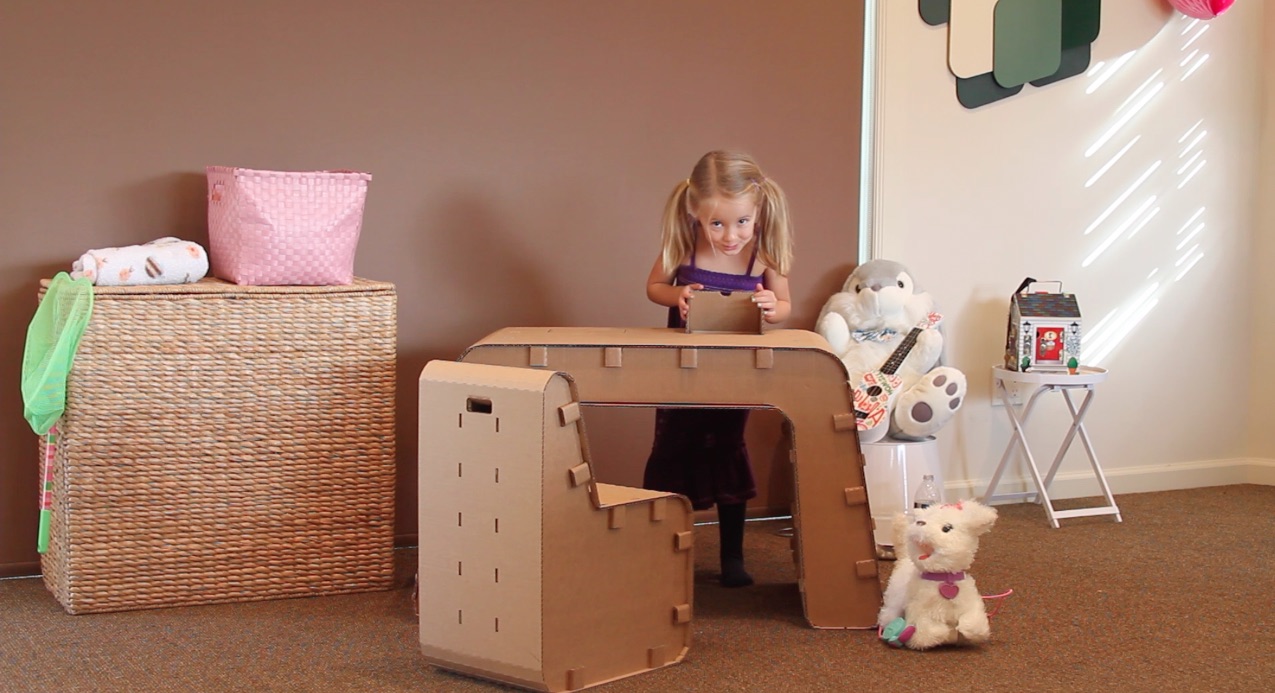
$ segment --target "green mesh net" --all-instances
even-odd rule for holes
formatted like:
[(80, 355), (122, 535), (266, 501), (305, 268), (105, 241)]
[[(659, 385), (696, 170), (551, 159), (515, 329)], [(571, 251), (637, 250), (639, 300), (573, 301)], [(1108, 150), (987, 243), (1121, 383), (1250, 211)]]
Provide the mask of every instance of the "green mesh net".
[(29, 325), (24, 353), (21, 386), (24, 403), (24, 417), (38, 435), (45, 435), (65, 411), (66, 384), (80, 339), (91, 317), (94, 293), (91, 281), (87, 278), (71, 279), (67, 273), (61, 272), (52, 279)]

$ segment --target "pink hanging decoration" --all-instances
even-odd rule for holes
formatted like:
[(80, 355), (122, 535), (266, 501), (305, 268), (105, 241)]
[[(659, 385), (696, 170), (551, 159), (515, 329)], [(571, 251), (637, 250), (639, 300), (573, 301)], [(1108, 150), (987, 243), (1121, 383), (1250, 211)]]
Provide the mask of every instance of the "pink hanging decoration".
[(1223, 13), (1233, 4), (1235, 0), (1169, 0), (1170, 4), (1176, 9), (1185, 15), (1198, 19), (1211, 19)]

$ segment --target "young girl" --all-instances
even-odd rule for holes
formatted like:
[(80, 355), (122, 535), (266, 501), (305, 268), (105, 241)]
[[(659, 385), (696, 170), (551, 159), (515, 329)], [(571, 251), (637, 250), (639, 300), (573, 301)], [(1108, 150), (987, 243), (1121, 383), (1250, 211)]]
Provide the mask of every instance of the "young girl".
[[(786, 199), (778, 185), (764, 175), (751, 156), (734, 152), (714, 151), (702, 156), (689, 177), (675, 186), (664, 210), (661, 250), (648, 278), (647, 295), (652, 302), (669, 307), (668, 326), (684, 327), (693, 290), (750, 291), (766, 323), (775, 324), (786, 320), (791, 310), (787, 275), (792, 261), (792, 235)], [(686, 494), (697, 511), (717, 504), (720, 540), (721, 585), (740, 588), (754, 583), (743, 564), (743, 538), (746, 501), (757, 495), (744, 439), (748, 409), (662, 409), (657, 412), (654, 445), (645, 469), (644, 484), (649, 489)]]

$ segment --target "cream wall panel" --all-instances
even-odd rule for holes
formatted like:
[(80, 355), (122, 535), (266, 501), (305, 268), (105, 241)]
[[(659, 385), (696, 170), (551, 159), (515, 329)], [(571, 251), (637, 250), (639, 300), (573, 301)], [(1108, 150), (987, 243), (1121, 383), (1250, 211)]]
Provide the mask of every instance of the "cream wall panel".
[(993, 71), (993, 45), (994, 11), (998, 0), (952, 0), (949, 23), (948, 62), (952, 73), (963, 79)]

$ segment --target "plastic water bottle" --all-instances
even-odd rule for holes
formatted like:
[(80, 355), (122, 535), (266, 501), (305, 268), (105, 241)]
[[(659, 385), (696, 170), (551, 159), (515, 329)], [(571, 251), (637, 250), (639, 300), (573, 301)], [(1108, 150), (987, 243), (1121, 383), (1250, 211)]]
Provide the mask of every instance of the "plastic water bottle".
[(932, 474), (925, 474), (923, 478), (922, 482), (918, 488), (914, 498), (913, 509), (921, 509), (940, 504), (942, 500), (939, 489)]

